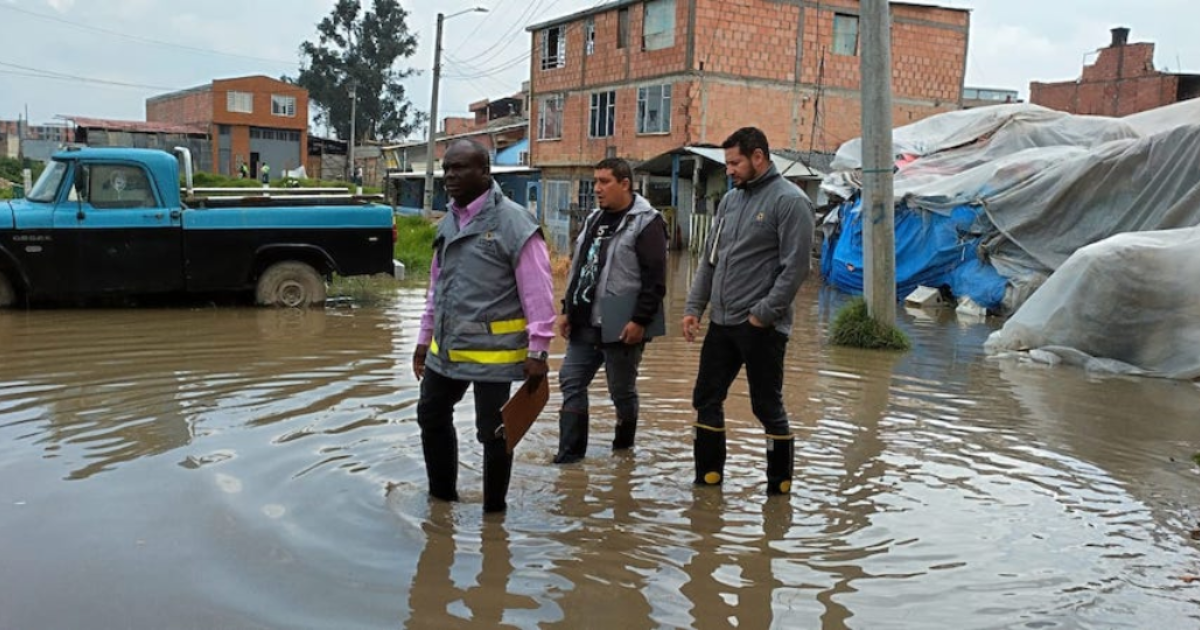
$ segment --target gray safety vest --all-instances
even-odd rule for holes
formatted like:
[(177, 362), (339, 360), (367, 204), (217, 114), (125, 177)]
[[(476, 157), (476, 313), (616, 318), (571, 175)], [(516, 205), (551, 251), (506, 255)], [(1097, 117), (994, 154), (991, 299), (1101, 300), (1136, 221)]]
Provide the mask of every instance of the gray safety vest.
[(541, 227), (527, 211), (504, 196), (494, 182), (492, 190), (479, 214), (461, 231), (453, 213), (448, 213), (439, 223), (434, 245), (439, 264), (439, 274), (434, 293), (434, 334), (427, 359), (427, 366), (442, 375), (459, 380), (498, 382), (521, 380), (524, 376), (523, 367), (528, 348), (527, 323), (520, 299), (515, 274), (522, 247)]
[[(641, 290), (641, 271), (636, 252), (637, 239), (645, 228), (662, 214), (650, 205), (648, 201), (635, 193), (633, 206), (619, 224), (613, 236), (606, 246), (604, 264), (597, 282), (596, 295), (590, 318), (592, 325), (601, 326), (601, 309), (597, 307), (605, 297), (634, 294)], [(596, 207), (588, 216), (576, 240), (569, 278), (574, 280), (586, 253), (581, 251), (586, 237), (605, 210)]]

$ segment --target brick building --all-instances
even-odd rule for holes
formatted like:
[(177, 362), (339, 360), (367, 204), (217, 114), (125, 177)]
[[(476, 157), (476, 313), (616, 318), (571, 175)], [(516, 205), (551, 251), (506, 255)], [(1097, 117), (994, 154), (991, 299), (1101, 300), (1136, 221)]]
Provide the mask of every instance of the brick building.
[[(617, 0), (531, 27), (531, 163), (543, 170), (545, 220), (573, 203), (579, 209), (590, 204), (591, 165), (609, 155), (641, 161), (691, 145), (718, 144), (737, 128), (751, 124), (764, 130), (775, 149), (833, 152), (841, 143), (861, 135), (859, 3), (854, 0)], [(970, 14), (967, 10), (892, 2), (894, 122), (899, 125), (960, 107), (965, 69)], [(679, 194), (682, 215), (703, 194)]]
[(248, 163), (252, 177), (258, 177), (260, 164), (269, 164), (271, 178), (281, 177), (284, 170), (296, 169), (308, 160), (308, 92), (296, 85), (263, 76), (250, 76), (237, 78), (214, 80), (211, 84), (153, 97), (146, 101), (146, 121), (186, 125), (202, 125), (208, 128), (212, 143), (211, 159), (208, 164), (198, 164), (199, 169), (235, 177), (242, 162)]
[(1032, 103), (1073, 114), (1098, 115), (1119, 117), (1156, 108), (1200, 96), (1200, 76), (1162, 72), (1155, 69), (1153, 60), (1155, 47), (1153, 43), (1128, 43), (1130, 28), (1120, 27), (1111, 29), (1112, 37), (1110, 46), (1099, 50), (1094, 63), (1083, 67), (1081, 77), (1077, 80), (1052, 83), (1030, 82), (1030, 99)]

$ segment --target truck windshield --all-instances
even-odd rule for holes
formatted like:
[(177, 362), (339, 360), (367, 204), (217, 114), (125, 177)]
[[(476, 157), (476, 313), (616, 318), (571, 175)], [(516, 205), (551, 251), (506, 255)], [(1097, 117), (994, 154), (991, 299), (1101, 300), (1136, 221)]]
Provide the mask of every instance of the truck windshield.
[(30, 201), (47, 203), (53, 201), (67, 171), (67, 163), (59, 161), (51, 161), (26, 197)]

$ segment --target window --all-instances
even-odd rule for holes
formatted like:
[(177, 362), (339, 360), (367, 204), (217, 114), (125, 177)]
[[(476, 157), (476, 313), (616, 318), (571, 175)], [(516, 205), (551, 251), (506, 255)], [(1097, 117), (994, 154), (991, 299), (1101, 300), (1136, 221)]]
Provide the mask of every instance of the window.
[(542, 97), (539, 101), (539, 117), (538, 140), (550, 140), (562, 138), (562, 120), (564, 99), (563, 95), (553, 95)]
[(87, 195), (87, 201), (96, 209), (148, 208), (155, 207), (156, 203), (145, 172), (139, 167), (126, 165), (117, 165), (100, 164), (82, 167)]
[(272, 105), (272, 115), (290, 117), (295, 117), (296, 98), (293, 96), (288, 96), (272, 95), (271, 99)]
[(566, 31), (565, 26), (550, 27), (542, 31), (541, 54), (541, 69), (546, 70), (564, 67), (566, 58), (566, 43), (565, 39)]
[(629, 12), (627, 8), (618, 9), (618, 25), (617, 48), (622, 49), (628, 47), (629, 31), (630, 27), (629, 18)]
[(642, 50), (656, 50), (668, 48), (674, 46), (675, 22), (675, 0), (648, 0), (644, 5), (643, 42)]
[(218, 132), (220, 136), (229, 136), (231, 133), (231, 126), (226, 124), (222, 124), (218, 126)]
[(670, 114), (671, 84), (638, 88), (638, 95), (636, 132), (640, 134), (665, 133), (670, 132)]
[(614, 132), (616, 91), (596, 93), (591, 95), (590, 115), (589, 136), (593, 138), (610, 137)]
[(593, 54), (595, 42), (595, 25), (594, 18), (590, 17), (585, 21), (584, 30), (585, 54), (589, 56)]
[(241, 113), (253, 113), (253, 94), (248, 92), (229, 91), (227, 94), (227, 111)]
[(858, 52), (858, 16), (842, 14), (835, 14), (834, 21), (833, 54), (839, 55), (856, 56)]
[(578, 198), (578, 209), (585, 215), (593, 209), (597, 207), (594, 186), (594, 181), (589, 179), (583, 179), (579, 181)]

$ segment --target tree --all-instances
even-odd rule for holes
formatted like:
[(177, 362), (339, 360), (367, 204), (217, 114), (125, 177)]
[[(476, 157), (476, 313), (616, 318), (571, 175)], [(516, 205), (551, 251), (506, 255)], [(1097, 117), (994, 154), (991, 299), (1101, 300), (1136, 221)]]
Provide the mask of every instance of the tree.
[(356, 140), (366, 137), (387, 140), (403, 139), (423, 124), (425, 115), (414, 110), (406, 95), (401, 81), (417, 73), (411, 68), (396, 69), (396, 61), (412, 56), (416, 50), (416, 37), (409, 32), (406, 22), (408, 14), (396, 0), (373, 0), (373, 9), (363, 13), (360, 0), (338, 0), (331, 13), (317, 25), (318, 42), (306, 41), (299, 47), (303, 59), (300, 74), (293, 82), (307, 89), (316, 111), (316, 122), (331, 126), (340, 138), (346, 139), (350, 136), (351, 87), (356, 85), (355, 130)]

